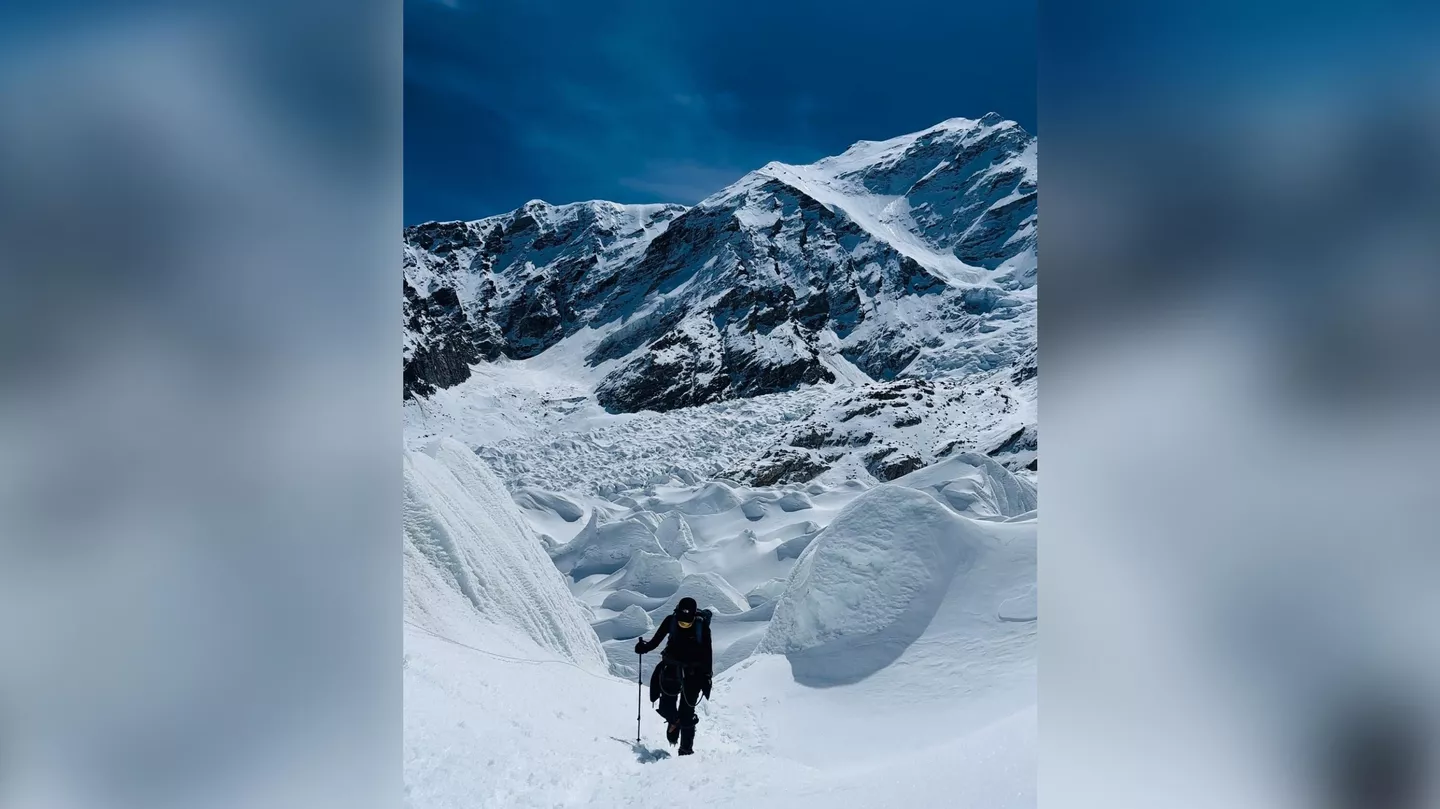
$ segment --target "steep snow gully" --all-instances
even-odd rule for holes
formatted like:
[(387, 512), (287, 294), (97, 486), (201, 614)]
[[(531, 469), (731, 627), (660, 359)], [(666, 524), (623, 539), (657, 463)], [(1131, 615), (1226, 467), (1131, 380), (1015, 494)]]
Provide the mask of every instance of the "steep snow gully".
[[(1036, 805), (1036, 480), (1036, 141), (1014, 124), (989, 114), (855, 147), (809, 166), (768, 165), (694, 206), (531, 203), (502, 217), (416, 226), (405, 233), (404, 673), (406, 805), (415, 809), (506, 807), (969, 807), (1029, 809)], [(685, 596), (713, 612), (714, 691), (700, 706), (694, 756), (656, 758), (634, 750), (637, 692), (659, 657), (632, 651)], [(664, 727), (643, 696), (638, 728), (646, 749), (665, 749)]]

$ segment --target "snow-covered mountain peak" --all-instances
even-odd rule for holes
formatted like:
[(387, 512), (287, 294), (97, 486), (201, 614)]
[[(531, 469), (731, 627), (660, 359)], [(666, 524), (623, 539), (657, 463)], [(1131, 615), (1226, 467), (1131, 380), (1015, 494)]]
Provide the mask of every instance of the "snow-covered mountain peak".
[(628, 205), (599, 201), (555, 205), (536, 199), (509, 213), (467, 223), (428, 223), (406, 229), (406, 396), (424, 395), (463, 381), (477, 361), (563, 356), (573, 379), (592, 379), (601, 405), (613, 411), (663, 410), (787, 390), (818, 383), (883, 381), (913, 373), (990, 371), (1017, 361), (1033, 344), (1033, 288), (1035, 281), (1035, 140), (1017, 125), (992, 114), (977, 119), (953, 118), (917, 133), (881, 141), (861, 141), (841, 154), (803, 166), (771, 162), (696, 205)]

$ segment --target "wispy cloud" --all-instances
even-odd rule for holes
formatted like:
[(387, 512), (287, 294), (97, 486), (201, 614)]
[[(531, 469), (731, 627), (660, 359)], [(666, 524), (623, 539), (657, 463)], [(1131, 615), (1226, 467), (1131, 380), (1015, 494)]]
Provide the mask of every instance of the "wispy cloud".
[(692, 204), (722, 189), (744, 175), (748, 169), (707, 165), (688, 160), (655, 160), (647, 162), (639, 175), (620, 178), (617, 182), (623, 187), (670, 201), (687, 204)]

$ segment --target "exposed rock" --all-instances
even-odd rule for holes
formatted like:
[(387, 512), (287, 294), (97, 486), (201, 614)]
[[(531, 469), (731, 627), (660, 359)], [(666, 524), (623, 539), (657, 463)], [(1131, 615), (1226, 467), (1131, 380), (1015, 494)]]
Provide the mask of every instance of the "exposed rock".
[[(809, 166), (766, 165), (697, 205), (620, 205), (603, 201), (554, 206), (536, 199), (504, 215), (471, 222), (436, 222), (407, 228), (404, 237), (406, 308), (405, 396), (423, 396), (465, 381), (474, 362), (534, 357), (586, 328), (608, 331), (585, 360), (592, 368), (618, 360), (596, 388), (599, 404), (614, 412), (673, 409), (834, 381), (835, 360), (841, 356), (875, 381), (895, 380), (922, 367), (984, 371), (1017, 363), (1033, 345), (1033, 337), (1005, 335), (1008, 321), (1033, 316), (1034, 296), (1018, 294), (1035, 284), (1035, 139), (1014, 124), (990, 116), (974, 121), (955, 119), (889, 142), (881, 150), (868, 143)], [(872, 221), (873, 195), (904, 199)], [(818, 438), (801, 435), (796, 446), (816, 450)], [(904, 245), (885, 234), (908, 231)]]
[(812, 451), (782, 447), (778, 447), (770, 450), (743, 469), (732, 470), (726, 474), (754, 486), (770, 486), (786, 483), (807, 483), (831, 467)]

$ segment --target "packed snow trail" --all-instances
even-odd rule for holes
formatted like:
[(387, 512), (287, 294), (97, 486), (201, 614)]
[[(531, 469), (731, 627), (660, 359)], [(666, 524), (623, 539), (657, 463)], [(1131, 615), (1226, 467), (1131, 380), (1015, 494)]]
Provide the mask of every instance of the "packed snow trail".
[[(817, 763), (787, 756), (771, 741), (764, 723), (769, 709), (787, 701), (785, 660), (772, 656), (759, 658), (744, 687), (766, 695), (749, 704), (723, 677), (716, 685), (715, 702), (703, 701), (695, 754), (642, 765), (628, 748), (615, 742), (634, 722), (635, 683), (591, 673), (569, 665), (549, 665), (494, 658), (407, 627), (405, 669), (406, 805), (416, 807), (670, 807), (690, 805), (764, 807), (908, 806), (1023, 807), (1034, 806), (1035, 760), (1035, 718), (1033, 705), (929, 747), (906, 747), (896, 737), (884, 741), (846, 733), (854, 754)], [(642, 737), (648, 747), (663, 749), (663, 723), (646, 702), (642, 716)], [(819, 703), (802, 701), (787, 712), (790, 720), (813, 713)], [(817, 722), (812, 741), (825, 731)], [(850, 717), (863, 726), (867, 715)]]

